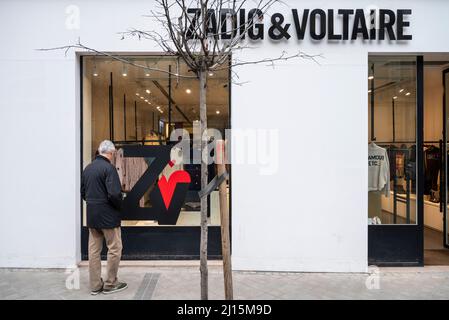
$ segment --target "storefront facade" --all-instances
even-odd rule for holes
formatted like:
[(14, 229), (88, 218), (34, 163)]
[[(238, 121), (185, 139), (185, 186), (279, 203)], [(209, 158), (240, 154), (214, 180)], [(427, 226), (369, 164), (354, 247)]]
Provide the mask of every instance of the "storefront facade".
[[(233, 142), (242, 143), (249, 156), (232, 160), (230, 195), (233, 269), (238, 270), (327, 272), (365, 272), (369, 264), (424, 265), (424, 228), (445, 233), (445, 169), (436, 174), (440, 182), (426, 190), (426, 176), (429, 172), (430, 146), (439, 147), (442, 155), (446, 155), (445, 71), (449, 66), (449, 39), (447, 35), (449, 2), (435, 1), (295, 1), (271, 9), (284, 16), (290, 38), (271, 39), (269, 17), (264, 22), (264, 38), (253, 42), (254, 48), (235, 55), (242, 60), (256, 60), (301, 51), (316, 59), (294, 59), (271, 66), (251, 64), (235, 68), (242, 86), (223, 75), (212, 98), (220, 96), (211, 109), (218, 117), (214, 125), (236, 132)], [(0, 65), (5, 75), (1, 81), (0, 131), (4, 137), (0, 211), (0, 267), (67, 267), (77, 265), (84, 257), (83, 205), (79, 194), (81, 170), (91, 157), (97, 139), (110, 138), (110, 122), (92, 121), (95, 105), (108, 107), (109, 85), (120, 88), (120, 83), (108, 82), (114, 66), (88, 52), (40, 51), (35, 50), (73, 44), (79, 39), (90, 48), (152, 62), (162, 51), (149, 41), (122, 39), (117, 33), (131, 28), (152, 29), (159, 27), (143, 16), (152, 9), (152, 2), (136, 0), (127, 2), (115, 1), (36, 2), (4, 1), (0, 12), (4, 49), (0, 54)], [(132, 234), (145, 229), (129, 229), (128, 243), (137, 242), (136, 246), (147, 248), (149, 255), (127, 257), (138, 259), (196, 259), (185, 242), (199, 242), (195, 226), (145, 226), (153, 235), (166, 228), (168, 232), (153, 239)], [(404, 172), (389, 176), (390, 194), (376, 198), (369, 194), (369, 145), (373, 142), (388, 150), (392, 144), (411, 151), (389, 154), (392, 173), (402, 166)], [(122, 92), (113, 105), (121, 110), (125, 104), (131, 110), (127, 119), (117, 112), (115, 140), (141, 140), (149, 129), (163, 133), (167, 121), (140, 117), (133, 104)], [(357, 9), (394, 12), (395, 23), (373, 37), (362, 28), (351, 41)], [(308, 8), (316, 19), (325, 18), (325, 29), (316, 30), (318, 23), (306, 23), (303, 40), (299, 24)], [(219, 259), (218, 227), (212, 224), (211, 255)], [(373, 225), (373, 209), (382, 211), (382, 225)], [(193, 96), (197, 91), (193, 85), (187, 88), (181, 81), (180, 88)], [(348, 24), (338, 10), (355, 10), (348, 17)], [(104, 71), (100, 78), (92, 77), (94, 68)], [(184, 117), (194, 120), (195, 109), (189, 115), (181, 108)], [(442, 204), (432, 201), (437, 190)], [(101, 78), (104, 84), (86, 84)], [(105, 98), (88, 109), (89, 102)], [(124, 73), (121, 69), (114, 77), (115, 81)], [(132, 95), (146, 93), (133, 88)], [(151, 256), (151, 250), (162, 252), (166, 252)], [(440, 156), (443, 167), (447, 156)], [(134, 76), (140, 81), (146, 74)], [(153, 110), (161, 118), (166, 114)], [(345, 24), (349, 29), (345, 39)]]

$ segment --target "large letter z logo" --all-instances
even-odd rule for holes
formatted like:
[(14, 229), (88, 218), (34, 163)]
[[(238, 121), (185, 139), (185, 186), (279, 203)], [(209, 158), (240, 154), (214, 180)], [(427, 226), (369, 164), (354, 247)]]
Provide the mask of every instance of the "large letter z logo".
[[(170, 153), (172, 146), (168, 145), (166, 146), (123, 146), (124, 157), (141, 157), (153, 159), (149, 167), (127, 195), (123, 203), (123, 220), (157, 220), (160, 225), (175, 225), (177, 221), (189, 187), (190, 177), (186, 171), (180, 170), (173, 172), (168, 179), (163, 175), (156, 184), (156, 180), (167, 164), (174, 165), (170, 160)], [(151, 207), (139, 207), (139, 201), (153, 185), (154, 187), (150, 193)]]

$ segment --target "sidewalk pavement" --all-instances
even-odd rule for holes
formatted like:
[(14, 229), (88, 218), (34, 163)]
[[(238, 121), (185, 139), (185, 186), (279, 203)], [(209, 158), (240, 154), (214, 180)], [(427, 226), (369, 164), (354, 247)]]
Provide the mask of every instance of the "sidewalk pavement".
[[(370, 268), (370, 274), (325, 273), (236, 272), (233, 273), (235, 299), (400, 299), (449, 299), (449, 267), (425, 267), (423, 268)], [(83, 264), (77, 269), (68, 270), (56, 269), (0, 269), (0, 299), (87, 299), (91, 300), (102, 299), (174, 299), (187, 300), (200, 298), (200, 277), (199, 268), (196, 262), (184, 264), (138, 264), (121, 266), (119, 273), (120, 280), (127, 282), (129, 286), (127, 290), (115, 294), (91, 296), (89, 292), (87, 267)], [(222, 269), (220, 263), (214, 262), (209, 267), (209, 299), (224, 299), (224, 293)]]

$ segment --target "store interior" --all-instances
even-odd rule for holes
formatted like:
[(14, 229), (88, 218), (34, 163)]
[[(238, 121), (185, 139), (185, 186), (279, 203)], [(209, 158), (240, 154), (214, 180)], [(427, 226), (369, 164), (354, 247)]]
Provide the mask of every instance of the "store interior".
[[(114, 164), (118, 170), (123, 190), (129, 191), (148, 168), (148, 162), (143, 158), (122, 158), (122, 147), (128, 145), (168, 145), (171, 132), (175, 129), (183, 129), (188, 132), (192, 142), (194, 125), (199, 123), (199, 82), (194, 73), (189, 70), (187, 65), (179, 59), (172, 56), (121, 56), (117, 59), (112, 57), (91, 55), (82, 57), (82, 84), (83, 168), (94, 159), (99, 143), (103, 140), (108, 139), (114, 142), (118, 151)], [(225, 63), (221, 69), (207, 74), (207, 115), (208, 127), (218, 130), (224, 138), (224, 130), (230, 127), (229, 72)], [(200, 226), (200, 201), (198, 195), (200, 188), (200, 164), (178, 162), (173, 166), (167, 166), (162, 173), (168, 179), (173, 171), (182, 169), (190, 173), (191, 181), (185, 203), (181, 210), (176, 226)], [(210, 195), (208, 201), (209, 225), (220, 225), (218, 190), (214, 190)], [(157, 221), (147, 220), (123, 220), (121, 226), (158, 226)], [(148, 192), (140, 201), (140, 207), (152, 207)], [(209, 180), (216, 175), (215, 165), (209, 165)], [(85, 208), (83, 208), (83, 223), (85, 223)], [(173, 159), (180, 156), (171, 154)], [(227, 185), (229, 203), (229, 184), (228, 187)]]
[[(443, 150), (448, 150), (443, 144), (449, 142), (448, 137), (443, 137), (444, 109), (444, 94), (443, 71), (449, 68), (449, 54), (425, 54), (424, 59), (424, 155), (424, 177), (417, 177), (416, 148), (416, 58), (408, 56), (390, 56), (374, 55), (369, 57), (368, 98), (368, 130), (369, 172), (372, 166), (379, 165), (381, 174), (385, 179), (375, 179), (369, 176), (368, 208), (368, 224), (416, 224), (417, 215), (416, 200), (416, 191), (417, 179), (424, 178), (424, 265), (449, 265), (449, 250), (444, 246), (448, 236), (443, 234), (444, 230), (443, 219), (444, 211), (449, 209), (447, 199), (443, 199), (442, 186), (444, 186), (443, 163), (447, 163)], [(384, 155), (387, 161), (382, 161)]]

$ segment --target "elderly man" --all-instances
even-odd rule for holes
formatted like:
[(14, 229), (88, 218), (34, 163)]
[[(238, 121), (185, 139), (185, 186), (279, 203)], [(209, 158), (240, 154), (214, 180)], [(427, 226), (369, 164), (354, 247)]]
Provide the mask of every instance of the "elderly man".
[[(99, 155), (83, 170), (81, 185), (81, 193), (82, 197), (87, 203), (87, 226), (89, 229), (89, 247), (88, 251), (89, 259), (89, 273), (91, 292), (92, 295), (96, 295), (102, 292), (105, 294), (121, 291), (127, 288), (127, 284), (117, 280), (117, 274), (122, 252), (120, 208), (122, 200), (121, 186), (118, 175), (115, 168), (111, 163), (116, 150), (114, 145), (110, 140), (106, 140), (100, 143), (98, 150)], [(101, 253), (103, 246), (103, 239), (105, 239), (108, 250), (107, 257), (107, 274), (104, 283), (101, 277)]]

